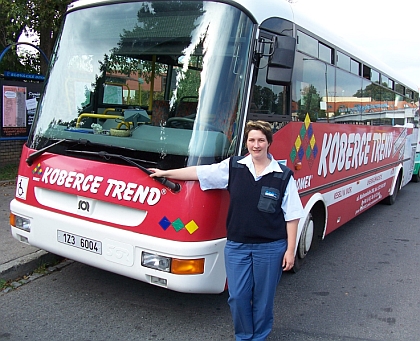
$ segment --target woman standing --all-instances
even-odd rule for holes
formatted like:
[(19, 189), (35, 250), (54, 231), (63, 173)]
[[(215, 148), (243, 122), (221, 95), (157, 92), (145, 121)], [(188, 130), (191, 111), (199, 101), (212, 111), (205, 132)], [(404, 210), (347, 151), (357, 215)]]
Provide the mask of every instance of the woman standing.
[(249, 154), (245, 157), (232, 157), (217, 164), (189, 167), (165, 171), (153, 168), (151, 177), (164, 177), (181, 180), (199, 180), (201, 190), (218, 189), (227, 189), (230, 194), (230, 202), (227, 220), (227, 240), (225, 248), (225, 263), (229, 293), (229, 303), (234, 324), (236, 340), (265, 340), (271, 331), (273, 322), (273, 308), (275, 292), (283, 270), (291, 270), (294, 264), (298, 222), (303, 215), (302, 206), (291, 170), (279, 164), (268, 151), (273, 136), (270, 124), (262, 121), (249, 121), (245, 129), (245, 140)]

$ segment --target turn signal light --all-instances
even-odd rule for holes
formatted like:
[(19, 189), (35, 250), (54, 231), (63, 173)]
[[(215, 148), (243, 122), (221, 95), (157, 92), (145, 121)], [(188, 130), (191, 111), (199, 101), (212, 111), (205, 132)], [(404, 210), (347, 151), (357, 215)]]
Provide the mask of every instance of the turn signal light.
[(9, 220), (11, 226), (16, 226), (16, 216), (12, 213), (10, 213)]
[(176, 274), (184, 275), (203, 274), (204, 272), (204, 258), (200, 258), (198, 259), (172, 259), (171, 269), (171, 273)]

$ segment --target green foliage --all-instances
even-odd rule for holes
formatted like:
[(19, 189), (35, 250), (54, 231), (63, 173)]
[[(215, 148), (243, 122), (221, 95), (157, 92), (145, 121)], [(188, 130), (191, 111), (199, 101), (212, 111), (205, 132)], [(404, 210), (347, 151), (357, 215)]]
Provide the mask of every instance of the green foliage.
[(184, 77), (180, 80), (177, 91), (177, 99), (175, 100), (179, 100), (184, 97), (193, 96), (197, 96), (198, 98), (198, 92), (200, 85), (201, 78), (200, 77), (200, 72), (195, 70), (188, 70), (184, 73)]
[[(126, 43), (134, 44), (142, 39), (149, 40), (150, 32), (156, 31), (159, 36), (161, 28), (166, 26), (166, 18), (155, 14), (156, 13), (171, 11), (186, 12), (196, 11), (198, 17), (202, 12), (202, 3), (178, 2), (155, 2), (153, 6), (154, 11), (151, 11), (150, 4), (144, 3), (137, 14), (141, 25), (136, 25), (132, 31), (124, 30), (119, 43), (109, 54), (104, 56), (104, 60), (100, 68), (103, 74), (107, 73), (120, 73), (128, 77), (141, 77), (146, 84), (151, 84), (153, 78), (158, 79), (164, 77), (168, 72), (168, 65), (173, 65), (179, 73), (176, 96), (176, 101), (185, 96), (198, 96), (198, 91), (200, 84), (200, 73), (199, 71), (202, 67), (202, 59), (193, 53), (187, 57), (189, 63), (188, 67), (193, 69), (180, 70), (176, 56), (167, 56), (168, 59), (164, 62), (156, 60), (156, 54), (159, 49), (158, 47), (154, 53), (153, 47), (144, 48), (147, 53), (139, 59), (133, 57), (130, 51), (133, 47)], [(149, 102), (149, 97), (152, 93), (144, 91), (141, 94), (137, 93), (134, 98), (129, 98), (130, 104), (142, 103), (143, 105)], [(194, 21), (183, 25), (184, 32), (176, 32), (180, 34), (189, 34), (194, 28)], [(164, 99), (164, 88), (161, 92), (153, 91), (153, 99)], [(168, 46), (171, 50), (175, 48), (176, 41), (172, 41)], [(161, 44), (168, 44), (166, 41)], [(198, 54), (200, 51), (193, 51)]]
[[(24, 33), (27, 37), (33, 36), (35, 40), (34, 43), (39, 46), (47, 56), (49, 58), (64, 14), (67, 7), (73, 0), (0, 0), (0, 33), (0, 54), (8, 46), (19, 41), (20, 36)], [(43, 62), (46, 70), (45, 61), (40, 56), (38, 52), (28, 53), (23, 49), (23, 53), (18, 53), (16, 47), (14, 47), (7, 52), (0, 63), (0, 72), (2, 73), (6, 70), (33, 73), (39, 73)], [(38, 41), (36, 37), (40, 37)]]
[(374, 101), (393, 101), (395, 96), (394, 92), (390, 89), (386, 89), (388, 85), (386, 83), (382, 84), (384, 86), (382, 87), (375, 83), (373, 83), (366, 86), (365, 89), (357, 91), (354, 95), (354, 97), (362, 98), (363, 97), (368, 97), (372, 99)]
[(321, 96), (317, 91), (316, 86), (311, 85), (303, 89), (303, 95), (299, 103), (300, 110), (299, 111), (299, 120), (303, 121), (306, 115), (309, 114), (311, 122), (315, 122), (320, 117), (327, 117), (324, 111), (321, 112), (320, 109)]
[(0, 291), (4, 290), (7, 286), (8, 283), (6, 283), (8, 282), (2, 279), (0, 279)]
[(8, 165), (0, 167), (0, 181), (13, 180), (17, 177), (18, 169), (18, 165)]
[[(21, 0), (9, 1), (11, 0), (0, 0), (0, 32), (3, 32), (0, 36), (0, 52), (3, 52), (4, 48), (12, 43), (17, 42), (25, 26), (22, 16), (25, 1)], [(12, 49), (5, 55), (0, 63), (0, 70), (1, 74), (5, 70), (11, 70), (10, 65), (17, 71), (22, 71), (16, 49)]]

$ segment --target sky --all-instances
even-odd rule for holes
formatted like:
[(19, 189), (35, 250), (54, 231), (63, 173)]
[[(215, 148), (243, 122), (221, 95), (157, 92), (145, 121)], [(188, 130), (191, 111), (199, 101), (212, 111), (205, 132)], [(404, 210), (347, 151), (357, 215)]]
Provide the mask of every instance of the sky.
[(292, 6), (303, 10), (312, 17), (314, 22), (321, 22), (324, 27), (331, 30), (391, 67), (420, 88), (420, 0), (400, 0), (396, 1), (372, 0), (293, 0)]

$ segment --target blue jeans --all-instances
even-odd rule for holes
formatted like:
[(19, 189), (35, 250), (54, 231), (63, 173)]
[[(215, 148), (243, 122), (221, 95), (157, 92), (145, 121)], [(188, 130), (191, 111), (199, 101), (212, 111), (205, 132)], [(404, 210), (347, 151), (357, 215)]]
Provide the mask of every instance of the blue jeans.
[(247, 340), (260, 341), (264, 341), (271, 331), (273, 322), (273, 308), (275, 292), (282, 273), (282, 262), (287, 246), (287, 240), (279, 240), (274, 242), (255, 244), (246, 244), (229, 241), (227, 241), (225, 248), (225, 264), (227, 276), (229, 295), (228, 302), (231, 310), (235, 331), (235, 337), (237, 341)]

